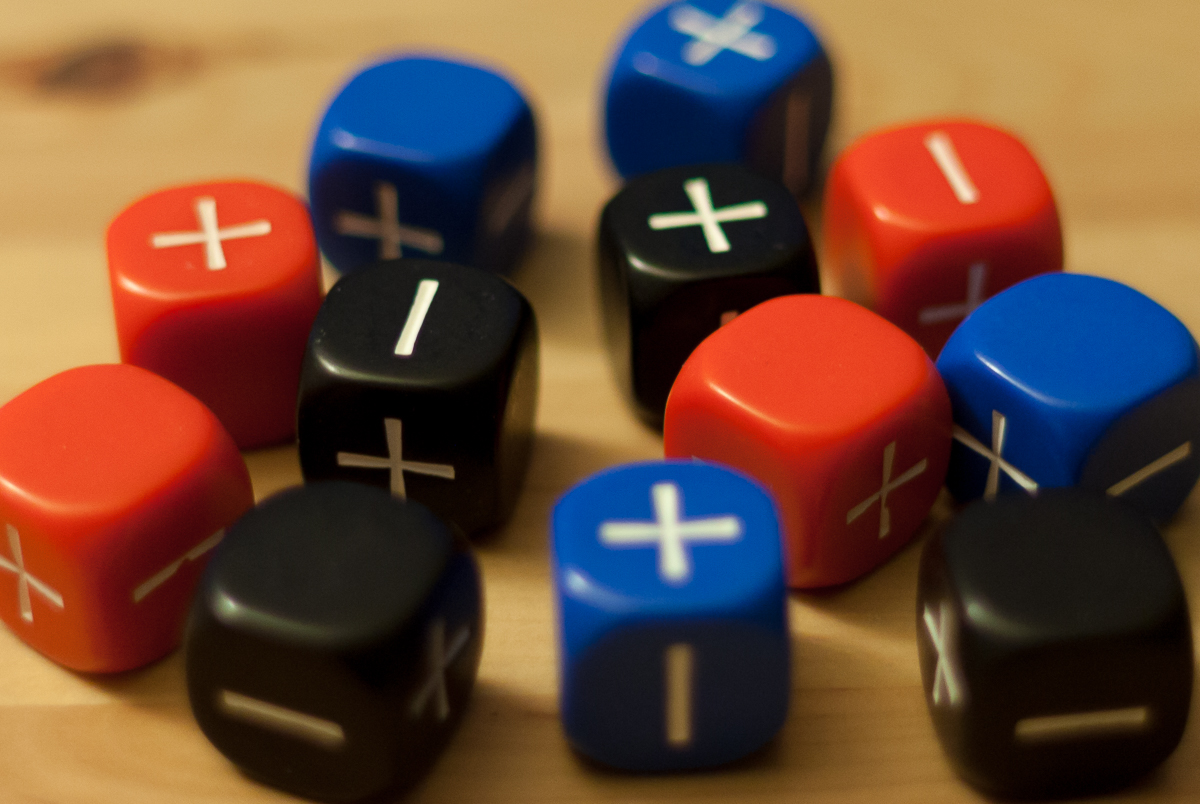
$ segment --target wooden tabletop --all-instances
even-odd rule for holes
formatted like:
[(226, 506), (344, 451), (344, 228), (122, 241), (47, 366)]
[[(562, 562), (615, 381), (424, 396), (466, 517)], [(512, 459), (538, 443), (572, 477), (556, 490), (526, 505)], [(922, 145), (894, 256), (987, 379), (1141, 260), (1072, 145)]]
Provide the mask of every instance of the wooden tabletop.
[[(61, 369), (118, 359), (103, 247), (106, 223), (129, 201), (167, 185), (227, 177), (256, 178), (303, 191), (310, 137), (327, 100), (349, 74), (373, 56), (412, 49), (456, 54), (497, 67), (517, 80), (535, 105), (545, 148), (536, 245), (514, 279), (534, 304), (542, 329), (543, 376), (533, 464), (514, 521), (479, 548), (487, 596), (487, 635), (473, 703), (450, 748), (409, 800), (416, 802), (666, 801), (949, 802), (979, 799), (949, 770), (934, 736), (919, 684), (913, 611), (919, 540), (871, 575), (841, 590), (791, 597), (795, 692), (787, 725), (767, 750), (730, 768), (688, 775), (636, 776), (599, 770), (570, 752), (557, 720), (555, 650), (547, 546), (547, 515), (557, 496), (578, 480), (610, 464), (661, 456), (661, 438), (638, 423), (619, 397), (601, 348), (592, 273), (592, 240), (597, 211), (618, 186), (600, 144), (599, 95), (613, 46), (641, 5), (630, 0), (491, 0), (165, 3), (158, 0), (0, 1), (0, 403)], [(994, 121), (1019, 134), (1037, 154), (1055, 189), (1064, 222), (1068, 269), (1117, 278), (1155, 297), (1200, 333), (1200, 59), (1195, 58), (1200, 6), (1194, 2), (811, 0), (803, 9), (832, 52), (837, 85), (831, 154), (873, 127), (934, 115), (967, 114)], [(190, 718), (178, 653), (147, 669), (114, 677), (86, 677), (58, 668), (0, 627), (0, 802), (252, 802), (288, 798), (243, 778), (208, 744)], [(1200, 723), (1160, 771), (1114, 800), (1187, 801), (1200, 794)], [(1165, 534), (1194, 599), (1200, 599), (1200, 512), (1194, 496)], [(301, 482), (293, 446), (246, 454), (258, 496)], [(809, 222), (819, 232), (819, 208), (812, 206)]]

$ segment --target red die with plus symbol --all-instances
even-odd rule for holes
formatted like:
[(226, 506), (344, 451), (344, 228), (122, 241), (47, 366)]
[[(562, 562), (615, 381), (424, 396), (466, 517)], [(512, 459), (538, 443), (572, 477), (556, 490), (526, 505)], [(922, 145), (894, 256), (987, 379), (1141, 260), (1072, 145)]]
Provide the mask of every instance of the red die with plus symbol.
[(850, 582), (883, 562), (911, 539), (927, 515), (942, 486), (948, 464), (952, 431), (951, 407), (945, 385), (921, 347), (897, 327), (855, 303), (833, 297), (795, 295), (775, 298), (751, 308), (709, 336), (690, 356), (676, 380), (667, 403), (664, 431), (666, 457), (693, 457), (738, 468), (766, 485), (775, 497), (783, 528), (791, 586), (818, 587)]
[(108, 227), (107, 246), (111, 285), (122, 360), (160, 374), (196, 396), (214, 411), (242, 449), (286, 441), (293, 437), (300, 369), (310, 329), (321, 302), (321, 279), (315, 242), (307, 209), (299, 199), (280, 189), (252, 182), (223, 182), (171, 188), (146, 196), (122, 211)]
[(976, 122), (944, 120), (910, 125), (869, 134), (850, 146), (835, 162), (826, 186), (824, 205), (824, 262), (833, 291), (869, 307), (905, 330), (935, 357), (960, 321), (985, 299), (1028, 277), (1062, 269), (1063, 251), (1060, 224), (1051, 189), (1035, 158), (1017, 138), (1002, 130)]
[(230, 436), (206, 407), (177, 386), (143, 369), (126, 365), (100, 365), (75, 368), (45, 380), (0, 407), (0, 619), (22, 639), (48, 657), (72, 669), (89, 672), (115, 672), (138, 667), (162, 657), (179, 643), (188, 606), (198, 577), (224, 530), (254, 504), (248, 471)]

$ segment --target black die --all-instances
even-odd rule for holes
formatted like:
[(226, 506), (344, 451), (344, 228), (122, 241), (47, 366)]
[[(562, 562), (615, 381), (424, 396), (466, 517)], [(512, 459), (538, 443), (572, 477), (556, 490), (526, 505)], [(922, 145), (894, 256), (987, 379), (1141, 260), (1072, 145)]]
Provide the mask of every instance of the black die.
[(470, 534), (501, 525), (513, 510), (528, 461), (538, 386), (538, 334), (532, 308), (520, 292), (492, 273), (451, 263), (406, 259), (385, 261), (341, 278), (331, 289), (314, 322), (301, 376), (297, 426), (301, 467), (305, 480), (344, 479), (380, 486), (400, 497), (419, 500)]
[(971, 505), (926, 545), (921, 562), (917, 608), (919, 657), (927, 703), (942, 746), (963, 778), (986, 793), (1007, 797), (1082, 795), (1115, 788), (1149, 771), (1167, 757), (1180, 740), (1190, 707), (1193, 659), (1190, 626), (1184, 590), (1170, 555), (1151, 522), (1124, 503), (1078, 489), (1049, 489), (1035, 497), (1013, 495)]
[(481, 589), (477, 564), (461, 538), (423, 506), (359, 484), (329, 482), (288, 490), (266, 501), (235, 523), (208, 569), (192, 609), (186, 641), (188, 694), (194, 715), (208, 739), (248, 775), (289, 792), (326, 801), (352, 801), (408, 787), (420, 778), (444, 747), (460, 719), (473, 686), (482, 644)]
[(669, 390), (686, 358), (703, 339), (737, 314), (769, 298), (794, 293), (820, 292), (817, 267), (808, 230), (794, 198), (784, 185), (733, 164), (709, 164), (666, 169), (632, 180), (607, 204), (600, 218), (598, 272), (607, 344), (619, 381), (641, 417), (653, 425), (661, 425)]

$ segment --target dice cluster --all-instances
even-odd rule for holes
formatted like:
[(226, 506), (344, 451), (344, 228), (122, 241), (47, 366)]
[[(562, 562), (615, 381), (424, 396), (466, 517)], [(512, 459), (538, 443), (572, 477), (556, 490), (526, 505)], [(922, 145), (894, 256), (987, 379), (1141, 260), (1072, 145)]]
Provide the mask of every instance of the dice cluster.
[[(916, 537), (944, 486), (966, 507), (924, 545), (916, 607), (919, 658), (930, 715), (950, 760), (969, 783), (997, 796), (1049, 796), (1108, 790), (1146, 773), (1173, 751), (1185, 726), (1192, 686), (1192, 639), (1183, 585), (1159, 534), (1200, 478), (1200, 352), (1188, 329), (1155, 301), (1111, 280), (1062, 273), (1062, 235), (1052, 192), (1034, 157), (1013, 135), (975, 120), (936, 120), (870, 133), (838, 156), (825, 182), (822, 273), (798, 200), (817, 187), (833, 95), (831, 62), (807, 24), (784, 10), (749, 0), (681, 0), (638, 21), (611, 65), (604, 130), (613, 165), (626, 181), (598, 221), (597, 280), (610, 362), (635, 413), (663, 432), (665, 460), (612, 468), (580, 483), (556, 503), (551, 524), (564, 732), (580, 753), (619, 769), (659, 771), (710, 767), (746, 756), (770, 741), (787, 717), (792, 656), (786, 592), (848, 583), (875, 569)], [(0, 556), (0, 617), (31, 646), (73, 670), (110, 673), (152, 663), (186, 639), (188, 697), (203, 733), (249, 776), (305, 797), (348, 802), (400, 791), (419, 780), (453, 734), (471, 692), (482, 646), (482, 579), (465, 537), (504, 525), (516, 504), (532, 444), (538, 383), (538, 330), (531, 304), (503, 278), (526, 248), (537, 172), (536, 122), (520, 91), (489, 69), (428, 57), (402, 57), (361, 70), (338, 92), (317, 128), (309, 169), (309, 206), (281, 189), (241, 180), (170, 188), (136, 201), (112, 220), (106, 244), (122, 365), (81, 367), (48, 379), (0, 408), (0, 511), (9, 553)], [(304, 484), (255, 505), (248, 472), (237, 450), (297, 440)], [(323, 299), (318, 249), (342, 275)]]

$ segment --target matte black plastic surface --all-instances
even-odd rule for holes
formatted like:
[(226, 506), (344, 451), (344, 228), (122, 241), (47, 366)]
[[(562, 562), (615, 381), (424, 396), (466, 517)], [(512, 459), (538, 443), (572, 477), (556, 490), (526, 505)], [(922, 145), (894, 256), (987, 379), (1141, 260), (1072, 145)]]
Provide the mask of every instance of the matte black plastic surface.
[[(298, 432), (301, 467), (305, 480), (344, 479), (378, 486), (423, 503), (470, 534), (501, 525), (512, 512), (528, 463), (538, 385), (538, 333), (533, 311), (522, 294), (502, 279), (480, 269), (433, 261), (404, 259), (377, 263), (340, 279), (330, 291), (315, 321), (304, 363), (298, 405)], [(397, 355), (397, 345), (417, 307), (418, 291), (424, 283), (437, 283), (408, 355)], [(412, 461), (438, 468), (412, 468)], [(402, 470), (394, 467), (402, 460), (409, 463)]]
[(482, 604), (479, 571), (464, 541), (420, 503), (405, 502), (360, 483), (328, 482), (287, 490), (261, 503), (231, 528), (201, 583), (188, 625), (186, 668), (189, 697), (197, 722), (211, 742), (248, 775), (293, 794), (328, 801), (355, 801), (403, 790), (421, 778), (451, 736), (468, 702), (482, 646)]
[(921, 563), (917, 607), (918, 646), (926, 699), (943, 748), (966, 781), (992, 795), (1022, 798), (1088, 794), (1117, 788), (1156, 767), (1175, 749), (1186, 723), (1191, 696), (1193, 655), (1187, 603), (1173, 560), (1149, 519), (1121, 502), (1081, 489), (1049, 489), (1034, 497), (1011, 495), (972, 504), (926, 544)]
[[(600, 219), (598, 273), (607, 344), (618, 380), (643, 420), (660, 427), (671, 385), (691, 351), (728, 318), (772, 297), (794, 293), (817, 293), (820, 289), (816, 262), (808, 230), (795, 199), (785, 186), (737, 164), (709, 164), (665, 169), (633, 180), (606, 205)], [(697, 212), (684, 186), (697, 179), (704, 179), (714, 212), (757, 202), (765, 206), (765, 215), (717, 222), (729, 250), (716, 250), (700, 224), (653, 229), (650, 220), (666, 214)]]

